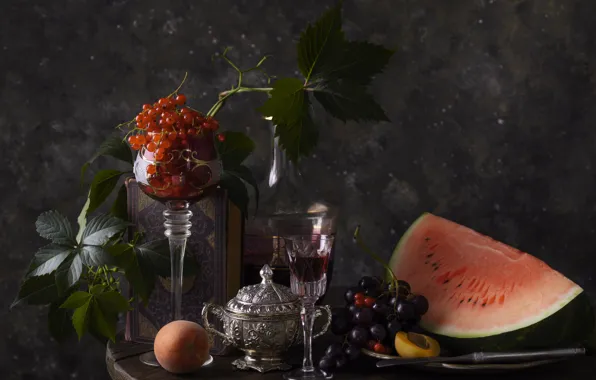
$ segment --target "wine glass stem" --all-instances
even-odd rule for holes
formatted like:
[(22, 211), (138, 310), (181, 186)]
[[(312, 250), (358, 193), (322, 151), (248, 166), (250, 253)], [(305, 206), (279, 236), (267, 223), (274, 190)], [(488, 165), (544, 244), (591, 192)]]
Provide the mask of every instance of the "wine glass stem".
[(312, 358), (312, 336), (315, 317), (315, 306), (316, 298), (307, 297), (302, 299), (301, 320), (303, 328), (304, 340), (304, 354), (302, 371), (306, 372), (312, 372), (314, 369)]
[(166, 203), (167, 208), (163, 213), (165, 220), (165, 236), (169, 239), (171, 264), (171, 303), (172, 321), (178, 320), (182, 319), (182, 297), (183, 275), (183, 266), (187, 239), (191, 234), (190, 229), (192, 225), (190, 221), (192, 213), (189, 209), (189, 203), (185, 201), (170, 201)]

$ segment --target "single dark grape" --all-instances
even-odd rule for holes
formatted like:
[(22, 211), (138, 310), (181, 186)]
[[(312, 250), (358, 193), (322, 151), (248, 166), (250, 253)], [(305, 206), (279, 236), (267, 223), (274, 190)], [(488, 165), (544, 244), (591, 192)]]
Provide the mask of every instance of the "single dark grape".
[(398, 298), (394, 296), (390, 298), (389, 301), (388, 305), (389, 305), (391, 309), (395, 309), (395, 307), (398, 301)]
[(395, 320), (388, 322), (387, 326), (386, 326), (390, 337), (394, 338), (396, 334), (400, 331), (402, 331), (402, 325), (399, 321)]
[(335, 366), (339, 369), (345, 367), (348, 363), (348, 358), (343, 353), (337, 357)]
[(371, 336), (375, 339), (379, 341), (383, 341), (385, 338), (387, 334), (387, 332), (384, 326), (380, 324), (376, 324), (372, 326), (371, 326), (369, 330)]
[(418, 315), (421, 316), (425, 314), (428, 310), (429, 306), (428, 300), (424, 296), (420, 295), (416, 295), (410, 302), (414, 305), (415, 310)]
[(401, 287), (402, 287), (408, 291), (409, 294), (411, 292), (411, 288), (409, 283), (405, 281), (401, 280), (398, 280), (398, 286)]
[(406, 301), (401, 300), (397, 302), (395, 310), (397, 318), (402, 321), (408, 321), (416, 318), (416, 312), (414, 306), (410, 303)]
[(330, 372), (334, 370), (336, 364), (336, 360), (333, 358), (327, 356), (323, 356), (320, 361), (319, 364), (319, 368), (324, 371), (326, 372)]
[(354, 322), (359, 325), (364, 326), (368, 326), (372, 323), (374, 315), (374, 313), (371, 309), (367, 308), (363, 308), (358, 311), (354, 316)]
[(358, 358), (361, 352), (359, 347), (353, 344), (349, 344), (345, 349), (344, 351), (349, 360), (353, 361), (354, 360)]
[(369, 276), (365, 276), (363, 277), (362, 277), (359, 283), (359, 285), (362, 289), (367, 290), (372, 289), (376, 289), (379, 287), (380, 283), (379, 279), (374, 277)]
[(334, 313), (332, 317), (331, 330), (333, 334), (338, 335), (343, 335), (347, 333), (351, 329), (352, 325), (351, 320), (352, 316), (348, 310), (343, 310), (340, 312)]
[(351, 303), (354, 301), (354, 295), (359, 292), (361, 291), (361, 289), (357, 287), (351, 287), (347, 289), (344, 296), (346, 301), (346, 302)]
[(356, 326), (358, 327), (354, 327), (349, 333), (348, 336), (348, 340), (353, 344), (356, 346), (360, 347), (364, 347), (369, 339), (369, 335), (367, 329), (363, 328), (364, 327)]
[(343, 354), (343, 347), (341, 343), (335, 342), (330, 345), (325, 352), (325, 356), (326, 356), (333, 358), (337, 358), (338, 356)]
[(377, 288), (370, 288), (365, 291), (365, 293), (368, 297), (372, 297), (375, 298), (380, 296), (381, 294), (381, 290)]
[(360, 308), (353, 304), (351, 305), (349, 305), (347, 309), (351, 314), (352, 316), (356, 314), (360, 309)]
[(398, 296), (400, 299), (404, 299), (409, 295), (411, 294), (411, 290), (410, 286), (407, 282), (400, 280), (398, 280)]
[(383, 317), (387, 316), (391, 310), (389, 306), (385, 303), (381, 301), (377, 300), (373, 306), (372, 309), (374, 312)]

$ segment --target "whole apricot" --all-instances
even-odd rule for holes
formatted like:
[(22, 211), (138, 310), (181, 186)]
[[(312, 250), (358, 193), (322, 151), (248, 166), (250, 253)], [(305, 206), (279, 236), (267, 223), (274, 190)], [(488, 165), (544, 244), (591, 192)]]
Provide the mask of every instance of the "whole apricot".
[(203, 327), (196, 323), (184, 320), (174, 321), (162, 327), (157, 334), (154, 343), (154, 350), (158, 363), (167, 371), (176, 374), (183, 374), (197, 371), (209, 358), (209, 341), (207, 333)]

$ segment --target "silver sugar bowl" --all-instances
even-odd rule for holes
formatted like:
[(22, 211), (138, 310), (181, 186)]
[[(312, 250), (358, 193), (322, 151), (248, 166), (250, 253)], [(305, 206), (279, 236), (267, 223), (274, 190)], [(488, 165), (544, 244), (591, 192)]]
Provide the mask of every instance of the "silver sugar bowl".
[[(236, 360), (231, 364), (241, 369), (253, 369), (263, 373), (272, 370), (287, 370), (292, 367), (283, 361), (283, 356), (290, 346), (303, 343), (303, 338), (300, 314), (301, 306), (300, 299), (287, 287), (272, 282), (273, 271), (266, 265), (259, 271), (263, 282), (259, 284), (246, 286), (238, 291), (236, 297), (230, 300), (225, 307), (205, 302), (202, 312), (203, 325), (209, 333), (220, 336), (226, 345), (230, 345), (242, 350), (246, 355), (242, 358)], [(313, 334), (313, 339), (323, 335), (328, 329), (331, 322), (331, 310), (329, 306), (318, 306), (316, 315), (319, 317), (326, 313), (326, 320), (320, 331)], [(223, 332), (218, 331), (210, 323), (208, 318), (210, 313), (223, 322)]]

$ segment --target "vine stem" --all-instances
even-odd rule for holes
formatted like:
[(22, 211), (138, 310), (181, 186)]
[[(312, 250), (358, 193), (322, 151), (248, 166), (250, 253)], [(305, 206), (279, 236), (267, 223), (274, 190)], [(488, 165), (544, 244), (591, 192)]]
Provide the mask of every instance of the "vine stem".
[(359, 234), (360, 226), (357, 226), (354, 232), (353, 236), (353, 240), (356, 242), (357, 246), (368, 254), (376, 261), (383, 266), (386, 271), (391, 275), (393, 285), (396, 292), (398, 288), (398, 281), (392, 269), (376, 254), (361, 241)]

